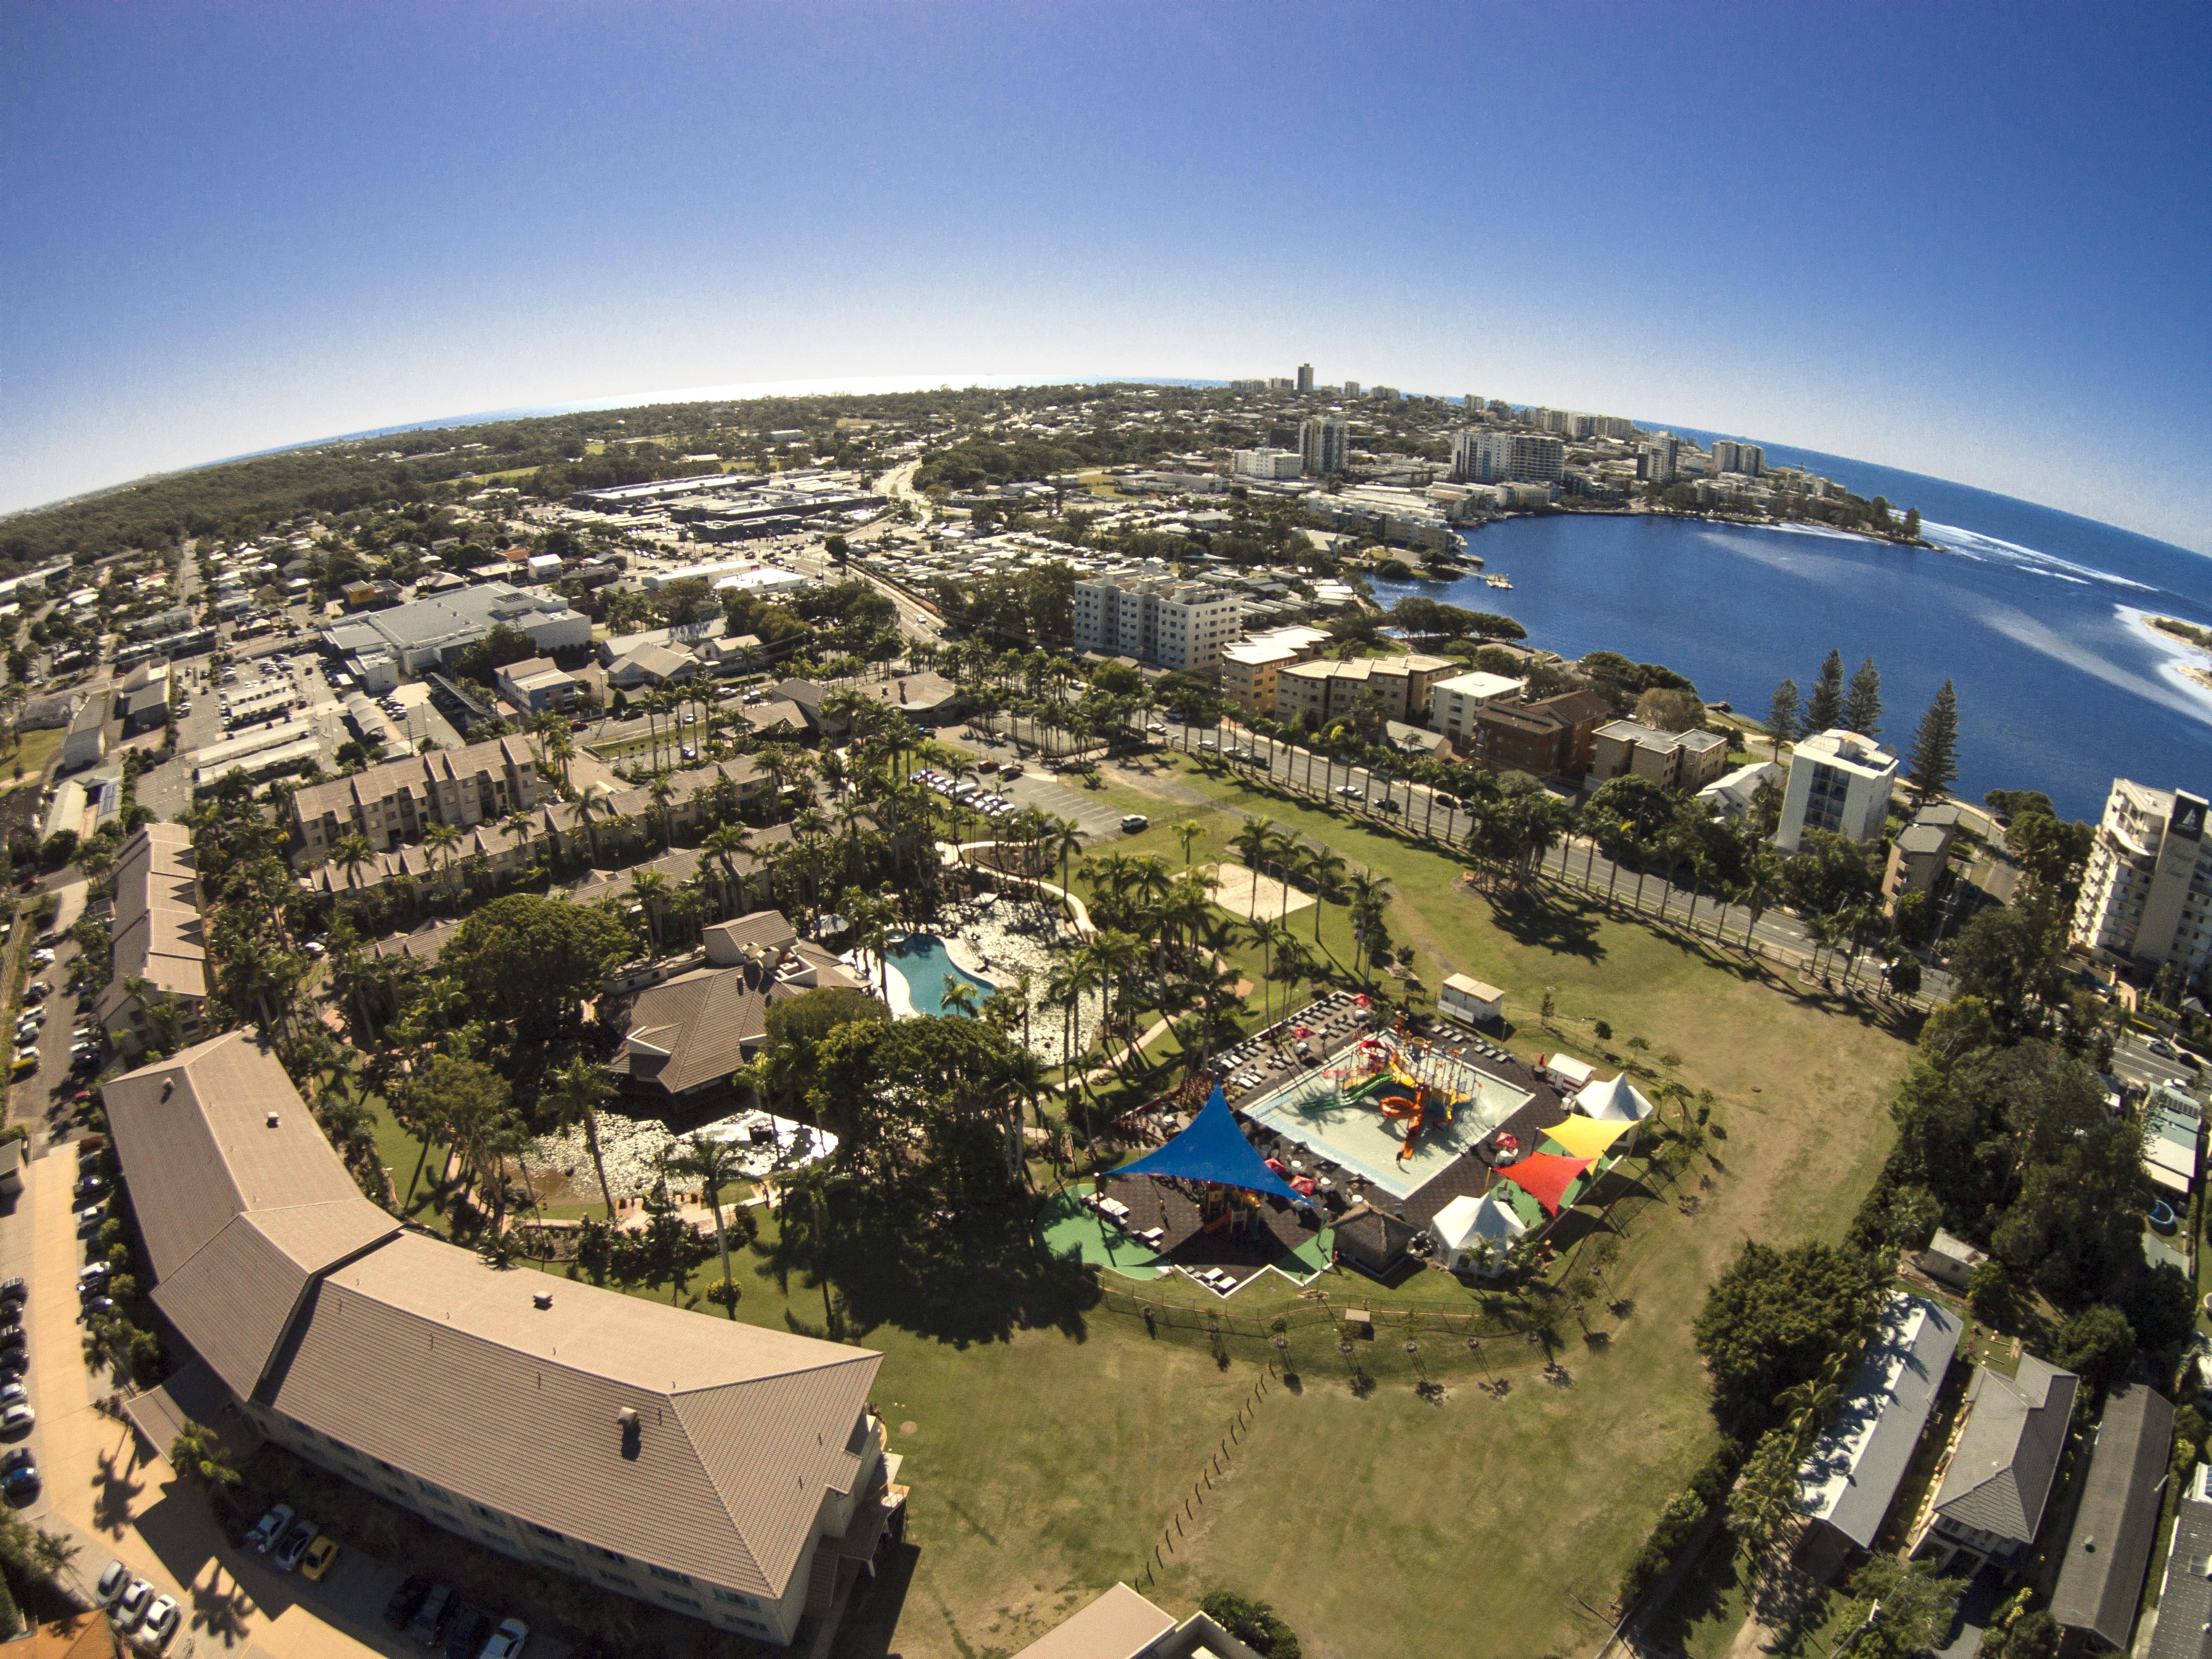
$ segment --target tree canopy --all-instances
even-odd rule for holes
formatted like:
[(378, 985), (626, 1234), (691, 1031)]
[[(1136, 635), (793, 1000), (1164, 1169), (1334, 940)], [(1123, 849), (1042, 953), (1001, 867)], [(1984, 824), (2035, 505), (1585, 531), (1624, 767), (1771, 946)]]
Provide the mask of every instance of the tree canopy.
[(550, 1031), (574, 1014), (585, 999), (597, 992), (607, 970), (634, 953), (630, 934), (612, 915), (600, 909), (527, 893), (514, 893), (494, 899), (468, 917), (439, 957), (439, 969), (459, 983), (478, 1004), (534, 1030)]

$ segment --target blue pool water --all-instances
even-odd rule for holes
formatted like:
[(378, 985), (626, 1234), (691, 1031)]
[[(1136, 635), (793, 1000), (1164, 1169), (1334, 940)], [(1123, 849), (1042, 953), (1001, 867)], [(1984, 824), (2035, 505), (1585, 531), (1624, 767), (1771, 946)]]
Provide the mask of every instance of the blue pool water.
[(909, 935), (891, 951), (888, 966), (905, 982), (912, 1006), (917, 1013), (940, 1015), (946, 1012), (945, 994), (948, 987), (957, 984), (971, 988), (979, 1003), (996, 988), (955, 965), (943, 940), (929, 935)]

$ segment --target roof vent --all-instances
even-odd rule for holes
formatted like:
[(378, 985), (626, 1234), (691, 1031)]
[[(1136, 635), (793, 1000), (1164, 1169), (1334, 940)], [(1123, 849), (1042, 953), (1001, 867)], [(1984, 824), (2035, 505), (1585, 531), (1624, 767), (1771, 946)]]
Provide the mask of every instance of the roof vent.
[(2094, 1534), (2084, 1535), (2083, 1546), (2085, 1552), (2093, 1553), (2096, 1547), (2096, 1540)]
[(635, 1461), (640, 1455), (641, 1438), (641, 1428), (637, 1410), (624, 1407), (617, 1413), (620, 1435), (620, 1455), (626, 1460)]
[(272, 1111), (267, 1115), (266, 1122), (267, 1127), (272, 1129), (276, 1128), (280, 1126), (280, 1115), (277, 1112)]
[(550, 1291), (533, 1292), (532, 1301), (535, 1307), (539, 1310), (550, 1310), (553, 1304), (553, 1294)]

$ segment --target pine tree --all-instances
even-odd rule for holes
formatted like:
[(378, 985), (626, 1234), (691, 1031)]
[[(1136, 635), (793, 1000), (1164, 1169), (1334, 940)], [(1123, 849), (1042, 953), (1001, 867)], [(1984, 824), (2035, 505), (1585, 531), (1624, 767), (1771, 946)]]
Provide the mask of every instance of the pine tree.
[(1778, 763), (1781, 744), (1796, 741), (1800, 733), (1802, 708), (1798, 687), (1794, 678), (1785, 678), (1776, 689), (1771, 701), (1768, 724)]
[(1913, 745), (1909, 781), (1917, 803), (1922, 804), (1948, 790), (1957, 779), (1957, 707), (1953, 683), (1947, 679), (1920, 722)]
[(1841, 725), (1846, 729), (1871, 738), (1880, 733), (1882, 708), (1880, 675), (1871, 657), (1864, 660), (1850, 678), (1844, 705)]
[(1806, 708), (1805, 731), (1816, 733), (1837, 727), (1842, 718), (1844, 688), (1843, 661), (1839, 651), (1832, 649), (1824, 661)]

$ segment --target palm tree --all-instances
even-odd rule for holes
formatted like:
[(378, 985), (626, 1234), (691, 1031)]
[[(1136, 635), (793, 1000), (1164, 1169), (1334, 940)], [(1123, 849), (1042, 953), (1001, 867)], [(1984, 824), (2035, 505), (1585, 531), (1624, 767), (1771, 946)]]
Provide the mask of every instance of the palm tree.
[[(458, 846), (462, 838), (461, 831), (454, 825), (435, 822), (426, 830), (423, 839), (426, 853), (434, 867), (442, 863), (449, 869), (459, 855)], [(449, 884), (449, 893), (453, 892)]]
[(1348, 867), (1346, 860), (1323, 846), (1304, 851), (1302, 855), (1301, 872), (1315, 890), (1315, 942), (1320, 943), (1322, 915), (1326, 901), (1337, 896)]
[(345, 874), (350, 886), (362, 869), (374, 863), (376, 855), (365, 836), (356, 831), (341, 837), (332, 848), (332, 860)]
[(642, 907), (650, 940), (656, 956), (660, 949), (660, 925), (662, 908), (670, 896), (671, 887), (667, 876), (659, 872), (647, 870), (638, 872), (631, 878), (631, 890)]
[(974, 987), (963, 981), (949, 980), (945, 981), (942, 993), (940, 1012), (945, 1014), (956, 1014), (971, 1018), (976, 1015), (978, 1008), (978, 995)]
[(613, 1094), (613, 1085), (606, 1067), (579, 1054), (552, 1073), (553, 1091), (550, 1097), (557, 1127), (564, 1129), (571, 1122), (580, 1122), (584, 1128), (586, 1145), (611, 1223), (617, 1213), (604, 1166), (598, 1124), (598, 1106)]
[(684, 1144), (684, 1152), (669, 1166), (677, 1172), (696, 1178), (714, 1218), (727, 1315), (733, 1321), (738, 1294), (732, 1278), (720, 1188), (731, 1181), (737, 1170), (738, 1148), (730, 1142), (701, 1139), (695, 1136)]
[(1070, 882), (1070, 866), (1073, 856), (1083, 849), (1083, 836), (1079, 827), (1073, 820), (1056, 819), (1048, 834), (1051, 851), (1057, 853), (1061, 859), (1063, 900), (1072, 921), (1074, 915)]
[(1190, 866), (1194, 844), (1203, 836), (1205, 830), (1201, 824), (1187, 822), (1175, 825), (1172, 832), (1184, 853), (1187, 870)]

